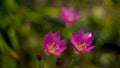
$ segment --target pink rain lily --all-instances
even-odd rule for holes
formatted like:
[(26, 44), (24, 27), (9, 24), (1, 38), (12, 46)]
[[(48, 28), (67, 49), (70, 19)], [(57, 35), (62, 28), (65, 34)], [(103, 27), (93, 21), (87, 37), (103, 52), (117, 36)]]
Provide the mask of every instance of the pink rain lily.
[(72, 8), (68, 9), (64, 8), (62, 8), (62, 17), (66, 25), (67, 26), (71, 26), (74, 22), (75, 21), (80, 17), (80, 13), (78, 12), (74, 12), (76, 11)]
[(66, 40), (60, 40), (60, 32), (57, 32), (53, 34), (51, 31), (50, 34), (49, 32), (46, 36), (45, 34), (44, 41), (44, 49), (46, 53), (53, 55), (60, 55), (66, 48), (65, 43), (66, 45)]
[(93, 41), (94, 37), (93, 38), (92, 33), (88, 32), (84, 34), (83, 30), (80, 30), (77, 36), (76, 33), (73, 32), (72, 35), (71, 44), (72, 42), (73, 47), (77, 54), (78, 53), (88, 52), (94, 49), (96, 47), (94, 46), (90, 46)]

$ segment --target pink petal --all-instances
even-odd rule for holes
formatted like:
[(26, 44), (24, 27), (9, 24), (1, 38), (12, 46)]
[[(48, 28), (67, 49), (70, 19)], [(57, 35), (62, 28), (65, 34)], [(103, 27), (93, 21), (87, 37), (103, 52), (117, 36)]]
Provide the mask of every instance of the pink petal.
[(84, 42), (88, 45), (89, 45), (93, 42), (94, 38), (95, 37), (90, 37), (83, 40), (83, 42)]
[(62, 15), (63, 19), (68, 19), (66, 17), (68, 16), (68, 12), (66, 8), (62, 8)]
[(53, 43), (54, 41), (52, 32), (48, 33), (46, 36), (45, 34), (44, 41), (44, 47), (45, 53), (46, 51), (49, 55), (50, 54), (49, 50), (48, 45)]
[(44, 44), (44, 49), (46, 52), (50, 49), (48, 49), (47, 44)]
[(63, 47), (53, 54), (56, 55), (57, 55), (57, 56), (61, 54), (66, 48), (66, 46)]
[(94, 46), (89, 46), (85, 51), (89, 52), (90, 51), (94, 49), (96, 47)]
[(56, 32), (55, 34), (54, 32), (54, 39), (56, 40), (60, 40), (60, 32)]
[(87, 38), (92, 37), (92, 33), (88, 32), (84, 35), (84, 38)]
[(79, 12), (75, 14), (74, 17), (76, 20), (80, 17), (80, 13)]
[(63, 13), (67, 14), (68, 10), (67, 9), (63, 7), (62, 9), (62, 13)]
[(75, 9), (71, 8), (67, 11), (69, 11), (69, 16), (73, 16), (74, 14), (74, 10)]
[(44, 44), (49, 44), (54, 42), (53, 35), (51, 31), (49, 34), (45, 35), (44, 40)]
[(47, 45), (45, 43), (44, 48), (45, 52), (48, 54), (52, 54), (49, 49)]
[(59, 51), (58, 51), (53, 54), (57, 56), (58, 56), (62, 53)]
[(87, 51), (83, 50), (81, 51), (76, 48), (76, 42), (73, 40), (71, 40), (71, 41), (73, 48), (77, 54), (82, 53)]
[(62, 17), (64, 21), (67, 26), (71, 25), (71, 22), (69, 20), (70, 13), (66, 8), (62, 8)]
[(76, 53), (80, 53), (80, 52), (76, 47), (76, 42), (72, 39), (71, 41), (73, 48), (74, 49)]
[(64, 45), (65, 47), (65, 45), (67, 41), (65, 40), (61, 40), (60, 43), (60, 47), (61, 49)]
[(76, 39), (77, 37), (76, 33), (74, 31), (72, 34), (72, 39)]
[(80, 42), (84, 37), (84, 33), (83, 30), (80, 30), (78, 34), (78, 38)]
[(76, 33), (73, 32), (72, 35), (72, 40), (75, 42), (80, 42), (79, 38), (80, 39), (76, 34)]
[(63, 47), (62, 47), (60, 51), (63, 52), (65, 50), (66, 50), (67, 47), (65, 46)]
[(71, 39), (71, 43), (74, 45), (76, 45), (76, 41), (73, 39)]

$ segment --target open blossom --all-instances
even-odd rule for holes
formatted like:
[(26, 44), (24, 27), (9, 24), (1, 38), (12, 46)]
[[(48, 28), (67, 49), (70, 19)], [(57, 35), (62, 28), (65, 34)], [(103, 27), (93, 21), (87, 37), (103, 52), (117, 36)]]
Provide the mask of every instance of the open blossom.
[(73, 32), (72, 35), (71, 43), (72, 43), (74, 50), (78, 53), (88, 52), (95, 48), (95, 46), (91, 46), (91, 42), (92, 43), (94, 38), (90, 32), (88, 32), (84, 34), (83, 30), (80, 30), (77, 36), (76, 33)]
[(49, 32), (46, 36), (45, 34), (44, 41), (44, 48), (45, 52), (49, 53), (47, 54), (56, 55), (60, 55), (66, 48), (65, 43), (66, 45), (66, 40), (60, 40), (60, 32), (57, 32), (53, 34), (51, 31), (50, 34)]
[(75, 20), (76, 21), (80, 16), (80, 13), (78, 12), (74, 12), (76, 11), (72, 8), (68, 9), (64, 8), (62, 8), (62, 17), (67, 27), (68, 26), (69, 26), (73, 24)]

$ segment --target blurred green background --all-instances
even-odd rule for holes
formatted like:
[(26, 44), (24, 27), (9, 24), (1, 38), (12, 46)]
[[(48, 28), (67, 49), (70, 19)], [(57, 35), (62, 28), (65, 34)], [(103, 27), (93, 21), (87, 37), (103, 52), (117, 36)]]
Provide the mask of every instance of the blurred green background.
[[(51, 31), (53, 32), (60, 31), (61, 33), (61, 39), (67, 39), (67, 45), (66, 43), (67, 48), (59, 57), (62, 61), (62, 65), (58, 68), (70, 68), (71, 57), (75, 59), (74, 64), (74, 68), (120, 68), (120, 0), (0, 0), (0, 68), (39, 68), (39, 62), (37, 58), (37, 54), (40, 53), (42, 54), (42, 60), (45, 60), (45, 65), (44, 63), (45, 68), (57, 68), (56, 63), (56, 56), (47, 56), (43, 49), (43, 39), (45, 35)], [(89, 53), (85, 53), (77, 55), (77, 57), (74, 56), (74, 51), (70, 42), (72, 31), (77, 32), (81, 29), (82, 29), (86, 32), (92, 32), (95, 39), (93, 43), (95, 45), (95, 49)], [(63, 7), (69, 8), (71, 7), (75, 8), (78, 12), (79, 10), (81, 14), (81, 16), (78, 21), (77, 21), (70, 27), (69, 28), (65, 27), (64, 23), (61, 17), (61, 8)]]

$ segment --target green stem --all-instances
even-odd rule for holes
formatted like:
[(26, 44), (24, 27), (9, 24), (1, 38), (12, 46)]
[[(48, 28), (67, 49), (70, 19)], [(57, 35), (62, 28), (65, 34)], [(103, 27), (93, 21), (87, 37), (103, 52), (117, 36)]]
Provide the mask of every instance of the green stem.
[(71, 59), (70, 68), (73, 68), (74, 67), (73, 62), (74, 64), (74, 59)]
[(77, 57), (77, 55), (73, 53), (73, 56), (71, 58), (70, 68), (74, 68), (75, 64), (75, 61)]
[(39, 68), (44, 68), (44, 61), (42, 60), (43, 61), (39, 61)]
[(42, 60), (41, 67), (44, 68), (44, 60)]
[(38, 68), (41, 68), (41, 61), (39, 61), (39, 63)]

